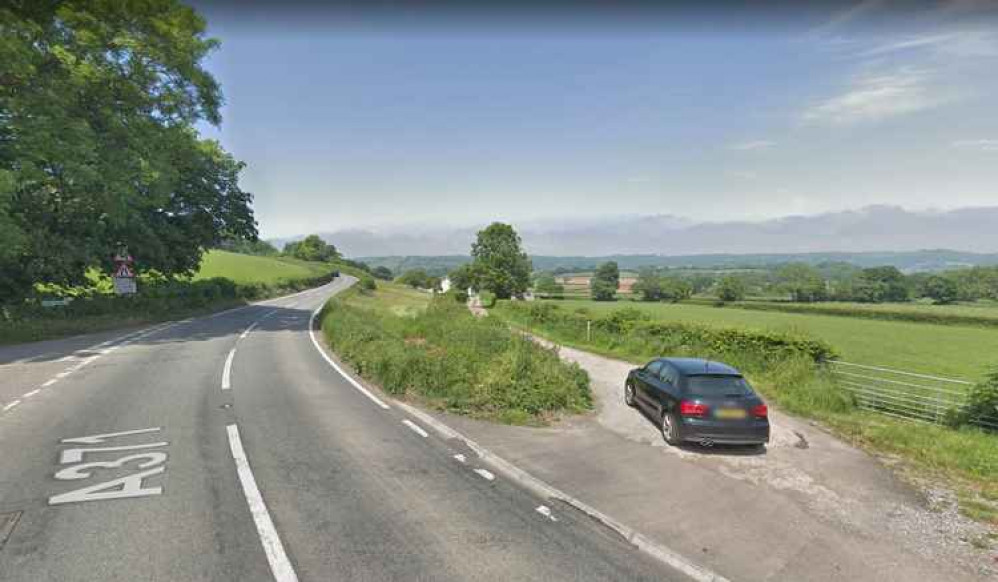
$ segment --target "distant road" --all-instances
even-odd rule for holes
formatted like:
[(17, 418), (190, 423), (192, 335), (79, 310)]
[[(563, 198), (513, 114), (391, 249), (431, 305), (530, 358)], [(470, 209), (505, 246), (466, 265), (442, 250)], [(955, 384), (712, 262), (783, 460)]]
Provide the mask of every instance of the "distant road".
[(310, 315), (329, 297), (354, 281), (346, 276), (318, 289), (210, 316), (140, 330), (0, 348), (0, 581), (371, 580), (683, 580), (583, 515), (539, 499), (493, 473), (470, 453), (440, 439), (378, 394), (362, 392), (333, 369), (309, 335)]

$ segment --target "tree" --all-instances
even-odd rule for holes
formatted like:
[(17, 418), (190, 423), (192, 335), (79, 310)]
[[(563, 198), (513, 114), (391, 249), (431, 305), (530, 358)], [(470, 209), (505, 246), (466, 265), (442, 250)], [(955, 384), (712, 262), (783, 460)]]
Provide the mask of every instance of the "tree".
[(203, 250), (234, 237), (256, 240), (257, 232), (251, 206), (252, 196), (239, 187), (238, 178), (243, 166), (213, 141), (199, 139), (196, 123), (220, 124), (218, 84), (201, 64), (218, 42), (205, 36), (205, 22), (194, 10), (175, 0), (152, 0), (129, 2), (64, 1), (7, 3), (0, 10), (0, 245), (0, 300), (25, 296), (36, 282), (82, 285), (90, 268), (110, 268), (112, 255), (120, 246), (129, 248), (140, 271), (153, 269), (167, 276), (191, 273), (199, 266)]
[(521, 247), (522, 241), (511, 225), (495, 222), (479, 232), (471, 250), (474, 278), (478, 288), (490, 291), (499, 299), (507, 299), (513, 296), (521, 296), (528, 288), (530, 283), (531, 261)]
[(806, 302), (821, 301), (827, 298), (825, 282), (820, 272), (815, 268), (805, 263), (788, 263), (775, 272), (781, 288), (791, 295), (791, 299), (796, 302)]
[(597, 301), (609, 301), (613, 300), (616, 294), (619, 284), (620, 275), (617, 263), (613, 261), (609, 261), (599, 265), (590, 280), (590, 289), (592, 298)]
[(632, 291), (641, 295), (644, 301), (658, 301), (662, 299), (664, 295), (662, 278), (654, 269), (648, 268), (644, 268), (639, 271), (638, 276), (632, 287)]
[(277, 248), (267, 241), (261, 240), (253, 240), (242, 238), (231, 238), (220, 242), (219, 249), (242, 254), (261, 256), (274, 256), (280, 254)]
[(393, 275), (392, 270), (385, 266), (379, 266), (371, 269), (371, 274), (376, 278), (389, 281), (393, 279)]
[(549, 273), (544, 273), (537, 278), (534, 284), (534, 292), (544, 296), (562, 298), (564, 294), (564, 286), (558, 283), (553, 275)]
[(948, 304), (958, 300), (958, 288), (957, 283), (950, 278), (938, 275), (932, 275), (925, 280), (922, 287), (922, 292), (923, 296), (933, 299), (936, 304)]
[(717, 295), (722, 301), (727, 302), (739, 301), (745, 298), (746, 291), (746, 287), (742, 279), (734, 275), (726, 275), (720, 279), (717, 285)]
[(301, 260), (317, 262), (327, 262), (339, 258), (339, 254), (334, 245), (328, 244), (319, 235), (313, 234), (300, 241), (287, 243), (284, 248), (284, 254)]
[(451, 287), (466, 294), (468, 289), (472, 289), (476, 288), (476, 284), (474, 272), (471, 264), (464, 264), (452, 270), (448, 273), (448, 277), (451, 282)]
[(412, 269), (405, 272), (395, 280), (396, 282), (407, 285), (413, 288), (430, 288), (431, 281), (425, 270), (421, 269)]
[(661, 277), (661, 286), (662, 300), (676, 302), (690, 298), (693, 294), (693, 288), (690, 283), (678, 277)]
[(909, 301), (909, 288), (905, 276), (894, 266), (883, 266), (863, 269), (854, 288), (855, 300), (874, 303), (887, 302), (898, 302)]

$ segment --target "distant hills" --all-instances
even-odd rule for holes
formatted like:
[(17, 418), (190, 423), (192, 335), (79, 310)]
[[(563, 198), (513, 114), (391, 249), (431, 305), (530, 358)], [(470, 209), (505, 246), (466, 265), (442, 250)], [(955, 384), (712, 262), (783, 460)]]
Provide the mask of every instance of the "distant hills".
[[(630, 215), (591, 219), (542, 220), (514, 223), (538, 269), (569, 265), (590, 266), (601, 257), (614, 257), (625, 269), (646, 265), (673, 266), (737, 266), (801, 260), (809, 262), (846, 261), (859, 265), (893, 264), (906, 270), (937, 270), (954, 266), (998, 263), (998, 206), (938, 211), (911, 211), (895, 206), (869, 206), (862, 209), (812, 215), (791, 216), (761, 221), (696, 222), (672, 215)], [(340, 230), (320, 234), (349, 257), (368, 257), (372, 264), (402, 263), (409, 257), (421, 256), (440, 266), (458, 264), (467, 253), (480, 225), (463, 227), (418, 226)]]
[[(981, 265), (998, 265), (998, 253), (986, 254), (941, 249), (898, 252), (849, 252), (764, 254), (710, 254), (674, 256), (640, 255), (574, 256), (567, 257), (538, 255), (531, 256), (535, 270), (588, 270), (605, 261), (616, 261), (621, 269), (633, 270), (643, 267), (694, 268), (699, 269), (760, 268), (790, 262), (803, 262), (814, 265), (825, 263), (843, 262), (862, 267), (892, 265), (906, 272), (933, 271)], [(357, 258), (373, 267), (386, 266), (397, 274), (409, 269), (422, 268), (434, 275), (441, 275), (470, 260), (468, 255), (446, 255), (442, 256), (382, 256)]]

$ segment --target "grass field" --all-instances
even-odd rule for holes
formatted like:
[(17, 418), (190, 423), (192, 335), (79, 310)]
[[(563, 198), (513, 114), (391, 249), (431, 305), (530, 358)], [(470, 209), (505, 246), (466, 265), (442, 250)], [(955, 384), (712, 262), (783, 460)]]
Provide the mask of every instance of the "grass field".
[(200, 271), (195, 275), (194, 280), (216, 277), (223, 277), (239, 283), (270, 283), (323, 275), (330, 270), (330, 266), (319, 263), (311, 263), (288, 258), (255, 256), (241, 254), (218, 250), (211, 250), (204, 255)]
[(842, 360), (974, 381), (978, 380), (990, 369), (998, 365), (998, 330), (978, 327), (945, 325), (852, 318), (837, 316), (759, 311), (683, 304), (629, 302), (597, 302), (585, 300), (567, 299), (556, 303), (570, 310), (586, 308), (596, 315), (626, 307), (636, 308), (649, 314), (652, 318), (671, 321), (691, 321), (714, 325), (733, 325), (803, 333), (827, 341), (838, 350)]
[(348, 295), (344, 300), (347, 305), (373, 311), (386, 311), (399, 316), (413, 316), (426, 309), (433, 297), (431, 294), (416, 290), (406, 285), (379, 281), (377, 291), (369, 294), (353, 293)]

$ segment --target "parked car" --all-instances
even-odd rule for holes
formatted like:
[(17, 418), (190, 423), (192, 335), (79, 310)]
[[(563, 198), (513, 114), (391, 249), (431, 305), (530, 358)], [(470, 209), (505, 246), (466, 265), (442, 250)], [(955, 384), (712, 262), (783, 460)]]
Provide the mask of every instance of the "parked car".
[(631, 371), (625, 382), (624, 399), (629, 406), (642, 408), (658, 420), (664, 440), (672, 446), (688, 441), (710, 446), (716, 443), (723, 444), (759, 445), (768, 443), (770, 432), (767, 406), (738, 370), (723, 363), (693, 358), (659, 358)]

